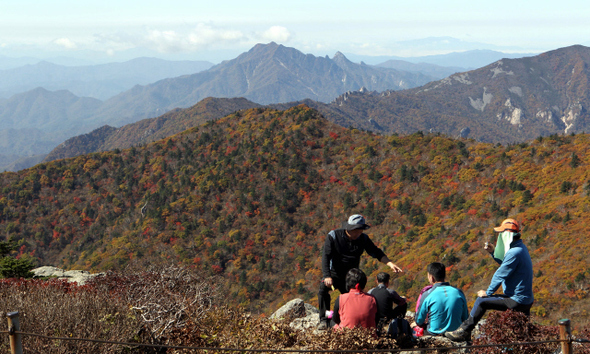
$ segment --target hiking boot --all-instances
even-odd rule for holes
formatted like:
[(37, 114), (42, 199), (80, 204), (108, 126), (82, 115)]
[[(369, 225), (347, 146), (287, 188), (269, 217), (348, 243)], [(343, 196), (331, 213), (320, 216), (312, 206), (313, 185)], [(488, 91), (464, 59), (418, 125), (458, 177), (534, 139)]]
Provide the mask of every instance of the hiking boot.
[(471, 333), (460, 327), (457, 330), (445, 333), (445, 337), (453, 341), (458, 342), (463, 342), (467, 341), (471, 339)]
[(318, 324), (317, 330), (322, 331), (327, 330), (329, 328), (328, 323), (327, 321), (320, 321), (319, 326)]

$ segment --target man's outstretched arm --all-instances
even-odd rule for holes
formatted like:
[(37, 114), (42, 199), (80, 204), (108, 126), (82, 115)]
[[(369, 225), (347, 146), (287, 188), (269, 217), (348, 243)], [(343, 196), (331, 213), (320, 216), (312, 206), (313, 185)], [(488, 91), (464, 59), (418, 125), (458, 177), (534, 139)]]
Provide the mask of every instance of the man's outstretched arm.
[(388, 266), (392, 269), (392, 271), (396, 273), (403, 272), (403, 271), (400, 267), (395, 264), (394, 264), (386, 255), (382, 257), (380, 261)]

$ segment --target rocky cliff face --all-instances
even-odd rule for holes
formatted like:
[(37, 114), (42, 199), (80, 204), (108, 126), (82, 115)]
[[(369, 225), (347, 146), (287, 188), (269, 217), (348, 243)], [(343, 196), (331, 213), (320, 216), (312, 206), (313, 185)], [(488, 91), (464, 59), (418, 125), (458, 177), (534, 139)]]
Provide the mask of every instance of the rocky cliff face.
[(362, 128), (375, 130), (375, 124), (367, 124), (368, 119), (376, 122), (383, 133), (412, 133), (419, 130), (441, 132), (451, 136), (459, 136), (469, 128), (469, 138), (488, 142), (519, 142), (551, 134), (570, 134), (590, 131), (590, 117), (588, 111), (590, 104), (589, 69), (590, 61), (590, 48), (582, 46), (573, 46), (552, 51), (536, 56), (517, 59), (503, 59), (480, 69), (452, 75), (442, 80), (431, 82), (421, 87), (397, 92), (387, 91), (380, 94), (345, 94), (336, 99), (331, 105), (336, 114), (354, 119)]

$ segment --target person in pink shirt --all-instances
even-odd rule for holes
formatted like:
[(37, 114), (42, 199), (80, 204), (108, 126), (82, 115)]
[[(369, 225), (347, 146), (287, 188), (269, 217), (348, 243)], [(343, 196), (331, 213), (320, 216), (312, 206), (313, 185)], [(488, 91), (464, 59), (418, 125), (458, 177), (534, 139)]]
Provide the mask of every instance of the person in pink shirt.
[(334, 328), (352, 328), (357, 327), (376, 328), (376, 320), (378, 313), (378, 309), (376, 300), (373, 296), (368, 294), (363, 291), (367, 282), (367, 278), (364, 272), (357, 268), (353, 268), (346, 274), (345, 283), (349, 293), (341, 294), (336, 300), (334, 306), (333, 320), (335, 324)]

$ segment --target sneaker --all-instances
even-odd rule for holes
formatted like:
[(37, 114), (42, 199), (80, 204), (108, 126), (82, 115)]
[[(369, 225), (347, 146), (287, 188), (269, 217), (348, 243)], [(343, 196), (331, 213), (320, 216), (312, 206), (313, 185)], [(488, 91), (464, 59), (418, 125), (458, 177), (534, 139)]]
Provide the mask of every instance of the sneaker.
[(458, 342), (463, 342), (467, 341), (471, 339), (471, 333), (460, 327), (457, 330), (445, 333), (445, 337), (453, 341)]
[(326, 321), (320, 321), (319, 326), (318, 324), (317, 330), (321, 331), (329, 329), (328, 328), (328, 322)]

